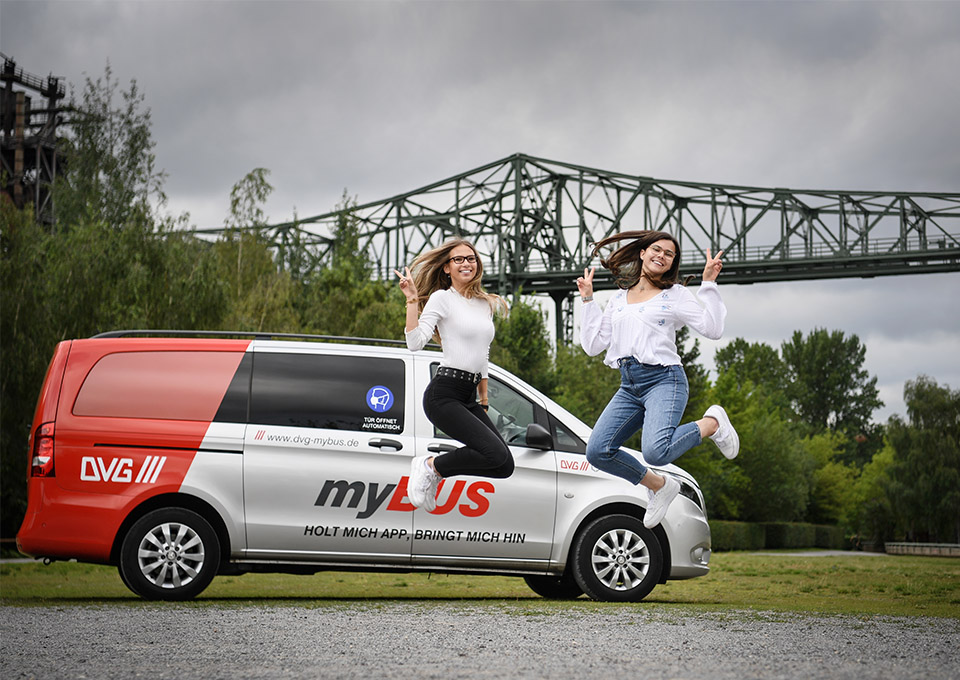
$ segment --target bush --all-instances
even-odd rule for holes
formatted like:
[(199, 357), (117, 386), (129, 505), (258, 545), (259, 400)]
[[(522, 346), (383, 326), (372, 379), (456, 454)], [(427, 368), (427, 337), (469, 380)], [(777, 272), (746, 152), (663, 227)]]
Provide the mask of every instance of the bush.
[(760, 524), (763, 528), (766, 538), (765, 547), (771, 549), (798, 548), (807, 548), (816, 546), (816, 531), (814, 525), (803, 523), (777, 522), (765, 522)]
[(849, 548), (848, 543), (845, 539), (843, 529), (835, 526), (817, 524), (819, 525), (814, 525), (815, 533), (815, 547), (833, 550), (839, 550)]
[(716, 551), (735, 550), (758, 550), (765, 547), (765, 535), (761, 524), (718, 520), (709, 520), (710, 525), (712, 549)]
[(849, 548), (842, 528), (829, 525), (818, 525), (803, 523), (770, 522), (766, 523), (753, 523), (718, 520), (709, 520), (713, 551), (780, 549), (803, 548), (844, 549)]

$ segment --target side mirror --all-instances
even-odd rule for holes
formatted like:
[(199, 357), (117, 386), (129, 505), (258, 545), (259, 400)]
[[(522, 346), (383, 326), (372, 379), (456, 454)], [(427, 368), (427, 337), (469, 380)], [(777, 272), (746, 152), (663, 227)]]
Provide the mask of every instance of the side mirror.
[(541, 425), (536, 423), (530, 423), (527, 427), (526, 431), (525, 442), (528, 447), (544, 450), (550, 450), (554, 448), (554, 445), (552, 437), (548, 430)]

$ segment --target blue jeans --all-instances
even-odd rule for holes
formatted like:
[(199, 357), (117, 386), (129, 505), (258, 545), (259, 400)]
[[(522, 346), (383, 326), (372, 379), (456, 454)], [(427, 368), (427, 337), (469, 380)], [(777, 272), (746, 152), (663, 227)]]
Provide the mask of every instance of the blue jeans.
[(678, 426), (688, 398), (689, 389), (684, 370), (679, 364), (666, 366), (642, 364), (631, 357), (620, 360), (621, 385), (598, 419), (587, 444), (586, 455), (589, 462), (598, 469), (636, 484), (640, 483), (648, 470), (640, 460), (619, 448), (625, 440), (642, 428), (641, 445), (644, 459), (652, 465), (665, 465), (672, 462), (688, 450), (701, 443), (700, 429), (693, 422)]

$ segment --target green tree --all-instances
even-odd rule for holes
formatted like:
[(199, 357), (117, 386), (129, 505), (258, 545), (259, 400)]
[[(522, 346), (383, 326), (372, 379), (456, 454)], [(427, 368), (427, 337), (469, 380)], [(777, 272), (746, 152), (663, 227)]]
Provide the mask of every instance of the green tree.
[(877, 379), (870, 376), (863, 367), (866, 349), (855, 334), (848, 337), (841, 331), (828, 332), (824, 329), (816, 329), (806, 337), (799, 331), (794, 332), (792, 338), (781, 346), (782, 359), (787, 368), (787, 394), (801, 421), (810, 427), (811, 432), (842, 431), (854, 436), (869, 427), (870, 417), (884, 403), (878, 398)]
[(17, 210), (4, 201), (0, 208), (2, 303), (0, 339), (3, 408), (0, 414), (0, 442), (2, 518), (0, 529), (5, 537), (16, 533), (25, 505), (26, 448), (34, 408), (47, 366), (57, 342), (119, 328), (171, 328), (216, 327), (223, 313), (224, 291), (216, 276), (216, 265), (211, 246), (175, 228), (183, 221), (161, 216), (163, 175), (154, 169), (148, 112), (139, 111), (143, 101), (133, 84), (118, 108), (114, 102), (118, 89), (108, 70), (104, 80), (87, 81), (82, 102), (76, 104), (79, 122), (63, 148), (65, 171), (53, 185), (56, 220), (53, 230), (36, 224), (31, 213)]
[(900, 531), (898, 517), (900, 509), (899, 498), (895, 490), (894, 471), (896, 464), (894, 449), (888, 445), (874, 455), (871, 461), (864, 466), (853, 488), (853, 498), (846, 523), (853, 533), (855, 544), (874, 543), (880, 545), (895, 538)]
[(402, 340), (405, 323), (405, 298), (393, 281), (374, 281), (372, 267), (365, 249), (360, 247), (360, 234), (357, 220), (353, 212), (355, 202), (345, 195), (338, 207), (338, 220), (331, 236), (329, 264), (325, 268), (312, 272), (302, 281), (297, 305), (301, 327), (309, 332), (332, 335), (379, 338)]
[(689, 327), (684, 326), (677, 332), (676, 343), (682, 366), (687, 377), (689, 393), (688, 400), (681, 422), (687, 422), (700, 419), (710, 403), (710, 393), (711, 385), (708, 372), (700, 361), (700, 352), (699, 339), (691, 337)]
[(519, 295), (515, 297), (508, 316), (496, 318), (496, 335), (490, 351), (491, 361), (512, 372), (546, 394), (550, 394), (554, 386), (555, 376), (551, 346), (543, 314), (539, 308), (522, 300)]
[(86, 79), (80, 101), (72, 100), (71, 105), (75, 110), (68, 133), (60, 142), (61, 171), (55, 182), (53, 199), (56, 207), (57, 228), (64, 229), (80, 222), (100, 222), (114, 228), (136, 225), (151, 227), (159, 220), (158, 211), (165, 205), (166, 197), (163, 191), (164, 173), (156, 168), (150, 113), (135, 80), (122, 92), (108, 63), (103, 77), (96, 80)]
[(734, 340), (716, 352), (714, 357), (717, 373), (731, 372), (739, 389), (747, 389), (748, 384), (755, 390), (760, 390), (768, 397), (786, 409), (790, 405), (786, 395), (788, 383), (787, 368), (776, 349), (764, 343), (749, 343), (741, 337)]
[[(691, 464), (694, 459), (690, 454), (685, 455), (681, 464), (695, 475), (703, 487), (712, 515), (718, 518), (751, 521), (797, 521), (804, 518), (809, 501), (810, 478), (817, 464), (801, 444), (797, 426), (785, 417), (778, 403), (748, 382), (741, 390), (733, 372), (728, 371), (718, 376), (712, 399), (725, 407), (740, 437), (740, 454), (733, 462), (720, 458), (714, 449), (710, 454), (721, 465), (720, 472), (700, 477)], [(721, 480), (725, 484), (715, 485), (714, 478)]]
[(295, 306), (296, 287), (290, 274), (282, 269), (275, 259), (270, 242), (262, 230), (267, 221), (262, 206), (274, 188), (266, 180), (269, 173), (265, 168), (256, 168), (234, 185), (230, 195), (230, 211), (224, 222), (229, 228), (213, 246), (218, 262), (218, 275), (228, 292), (227, 309), (221, 325), (227, 330), (287, 332), (299, 331), (299, 321)]
[(807, 511), (807, 521), (822, 524), (838, 524), (852, 512), (854, 504), (854, 485), (858, 475), (858, 470), (851, 466), (846, 465), (839, 460), (847, 446), (845, 434), (826, 432), (806, 437), (802, 441), (802, 445), (814, 460), (816, 466), (812, 473), (810, 481), (810, 502)]
[(895, 492), (903, 502), (900, 516), (905, 525), (909, 539), (942, 542), (960, 542), (960, 390), (952, 390), (947, 386), (941, 386), (932, 378), (921, 376), (913, 381), (907, 381), (904, 390), (904, 398), (907, 405), (908, 423), (897, 416), (891, 417), (887, 430), (890, 446), (895, 451), (896, 463), (891, 476), (895, 481)]
[(556, 374), (556, 387), (551, 397), (558, 403), (592, 428), (603, 409), (619, 387), (620, 381), (620, 373), (603, 364), (603, 355), (589, 357), (579, 345), (560, 344), (557, 348), (555, 360)]

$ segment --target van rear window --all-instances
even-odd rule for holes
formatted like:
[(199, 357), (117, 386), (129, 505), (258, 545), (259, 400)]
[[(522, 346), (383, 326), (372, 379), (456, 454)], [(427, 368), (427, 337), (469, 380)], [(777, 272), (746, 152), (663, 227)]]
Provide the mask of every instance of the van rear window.
[(250, 408), (250, 421), (257, 424), (392, 433), (402, 433), (404, 425), (405, 364), (403, 360), (365, 356), (328, 355), (299, 353), (255, 353)]
[(244, 354), (238, 352), (164, 351), (122, 352), (105, 355), (93, 367), (84, 381), (73, 407), (73, 415), (84, 416), (205, 421), (212, 421)]

